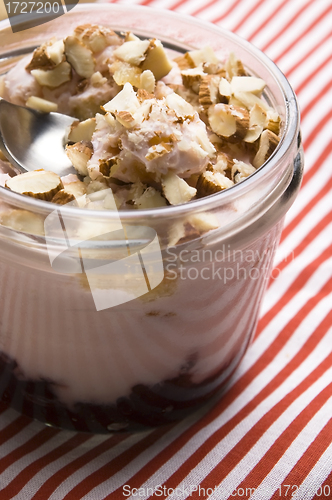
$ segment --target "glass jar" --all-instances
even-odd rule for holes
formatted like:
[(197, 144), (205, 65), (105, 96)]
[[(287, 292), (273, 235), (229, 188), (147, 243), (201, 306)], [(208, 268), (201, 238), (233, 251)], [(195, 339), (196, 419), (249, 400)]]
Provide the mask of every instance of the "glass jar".
[[(242, 60), (249, 73), (263, 78), (267, 84), (264, 94), (266, 101), (277, 110), (281, 118), (281, 141), (270, 159), (250, 177), (225, 191), (181, 205), (145, 210), (120, 211), (120, 220), (116, 211), (88, 211), (69, 206), (61, 207), (61, 215), (67, 226), (89, 228), (90, 234), (75, 241), (64, 241), (59, 234), (47, 239), (45, 222), (54, 214), (55, 205), (0, 188), (0, 398), (18, 411), (51, 425), (68, 429), (92, 432), (132, 431), (173, 422), (184, 417), (225, 387), (244, 354), (256, 327), (261, 300), (267, 283), (286, 212), (294, 201), (301, 181), (303, 160), (299, 126), (299, 114), (295, 96), (286, 78), (266, 56), (246, 41), (218, 27), (173, 13), (140, 7), (96, 4), (92, 7), (86, 4), (42, 26), (12, 34), (7, 20), (0, 23), (0, 68), (2, 75), (24, 55), (52, 36), (65, 37), (79, 24), (95, 23), (107, 26), (118, 32), (131, 30), (138, 36), (159, 38), (169, 50), (183, 51), (210, 45), (221, 59), (232, 50)], [(170, 235), (192, 217), (217, 220), (216, 227), (200, 235), (188, 234), (175, 245), (169, 246)], [(133, 259), (133, 266), (121, 266), (129, 252)], [(68, 269), (60, 258), (66, 254)], [(110, 273), (107, 262), (115, 263)]]

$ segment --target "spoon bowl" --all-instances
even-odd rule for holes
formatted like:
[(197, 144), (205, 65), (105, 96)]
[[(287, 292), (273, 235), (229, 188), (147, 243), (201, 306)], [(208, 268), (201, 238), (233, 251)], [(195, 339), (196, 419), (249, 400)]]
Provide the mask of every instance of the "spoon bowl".
[(52, 171), (61, 176), (76, 172), (65, 152), (65, 142), (66, 130), (74, 121), (73, 117), (53, 112), (49, 113), (43, 113), (33, 109), (13, 104), (5, 100), (0, 98), (0, 148), (12, 165), (15, 171), (22, 173), (29, 171), (41, 169)]

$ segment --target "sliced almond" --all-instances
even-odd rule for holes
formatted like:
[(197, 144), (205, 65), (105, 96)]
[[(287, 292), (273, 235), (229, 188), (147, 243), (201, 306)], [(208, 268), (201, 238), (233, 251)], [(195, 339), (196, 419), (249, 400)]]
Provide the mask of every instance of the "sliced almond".
[(90, 78), (90, 83), (94, 86), (101, 86), (107, 83), (107, 78), (102, 75), (98, 70), (97, 72), (93, 73), (91, 77)]
[(252, 143), (256, 141), (260, 136), (264, 129), (266, 125), (267, 117), (266, 111), (259, 105), (255, 104), (253, 108), (250, 111), (249, 124), (249, 128), (244, 138), (244, 142)]
[(78, 180), (79, 181), (69, 183), (64, 185), (64, 191), (69, 194), (73, 195), (77, 200), (86, 194), (87, 188), (86, 184), (85, 183)]
[(55, 103), (35, 96), (30, 96), (26, 102), (26, 106), (30, 108), (32, 108), (41, 112), (47, 113), (52, 112), (56, 112), (59, 106)]
[[(16, 209), (8, 210), (4, 212), (0, 212), (0, 224), (3, 226), (8, 227), (17, 231), (35, 235), (44, 235), (44, 217), (40, 215), (26, 210)], [(19, 175), (25, 175), (24, 173)]]
[(245, 163), (241, 161), (235, 161), (233, 166), (232, 167), (231, 177), (234, 182), (234, 183), (238, 183), (250, 176), (250, 175), (256, 171), (255, 167), (249, 164)]
[(224, 175), (229, 176), (226, 174), (230, 174), (231, 171), (233, 166), (234, 162), (227, 154), (220, 152), (222, 153), (218, 153), (217, 160), (215, 164), (210, 164), (207, 169), (214, 172), (218, 172)]
[(140, 80), (139, 87), (141, 89), (143, 89), (150, 93), (153, 93), (155, 86), (155, 82), (156, 84), (155, 78), (153, 72), (149, 70), (144, 70), (140, 76)]
[(238, 92), (249, 92), (259, 96), (261, 95), (266, 85), (265, 81), (260, 78), (255, 77), (251, 76), (233, 76), (233, 77), (230, 83), (232, 92), (234, 95)]
[(54, 88), (59, 86), (66, 82), (71, 80), (71, 67), (68, 62), (64, 61), (54, 68), (55, 69), (47, 70), (35, 69), (31, 70), (31, 73), (40, 85), (49, 87)]
[(199, 178), (197, 184), (197, 196), (202, 197), (217, 193), (230, 187), (234, 184), (231, 180), (221, 173), (217, 172), (207, 171), (202, 173)]
[(136, 206), (141, 209), (145, 209), (161, 207), (167, 205), (165, 198), (163, 197), (161, 193), (152, 187), (148, 187), (143, 193), (142, 195), (138, 197), (133, 199)]
[(177, 118), (184, 120), (189, 119), (193, 119), (196, 112), (195, 111), (194, 107), (179, 95), (175, 93), (171, 93), (166, 96), (165, 101), (169, 109), (174, 110), (175, 114), (176, 114)]
[(76, 170), (80, 175), (87, 176), (88, 174), (87, 164), (91, 157), (93, 153), (93, 151), (91, 143), (86, 142), (82, 141), (84, 142), (79, 142), (72, 145), (66, 145), (66, 153), (73, 165)]
[(64, 61), (64, 45), (63, 40), (58, 40), (51, 44), (46, 46), (45, 50), (46, 54), (51, 61), (56, 65), (57, 65)]
[(68, 61), (74, 69), (79, 76), (86, 78), (90, 78), (94, 72), (95, 62), (93, 56), (92, 51), (82, 44), (76, 37), (72, 36), (68, 36), (64, 41), (65, 49), (65, 54)]
[(210, 213), (200, 213), (192, 215), (188, 218), (188, 222), (196, 229), (200, 232), (200, 234), (204, 233), (210, 230), (218, 228), (220, 224), (219, 223), (218, 219), (214, 214)]
[(139, 87), (142, 72), (140, 68), (137, 67), (123, 61), (117, 60), (110, 66), (110, 70), (113, 76), (113, 78), (117, 85), (121, 86), (128, 82), (133, 86)]
[(144, 61), (141, 66), (142, 71), (149, 70), (153, 73), (156, 80), (157, 81), (167, 75), (171, 70), (173, 66), (166, 53), (160, 41), (156, 39), (150, 41), (146, 54)]
[(268, 124), (267, 122), (266, 128), (277, 135), (280, 133), (280, 127), (281, 121), (280, 116), (277, 117), (274, 113), (272, 117), (268, 110), (267, 114)]
[(185, 87), (192, 90), (197, 94), (199, 94), (199, 92), (200, 86), (206, 74), (204, 73), (202, 65), (201, 66), (195, 67), (191, 69), (183, 70), (181, 73), (183, 83)]
[(103, 106), (104, 111), (114, 113), (121, 111), (127, 111), (131, 113), (135, 112), (139, 108), (140, 104), (136, 94), (131, 84), (130, 83), (126, 83), (121, 91), (110, 101)]
[(199, 102), (204, 108), (208, 108), (212, 104), (216, 104), (219, 100), (219, 86), (220, 78), (215, 75), (206, 75), (202, 80), (201, 84), (199, 88)]
[(176, 205), (188, 202), (196, 195), (197, 190), (189, 185), (185, 180), (177, 176), (175, 173), (170, 172), (162, 177), (161, 181), (164, 195), (171, 205)]
[(225, 68), (226, 69), (229, 81), (231, 81), (234, 76), (246, 76), (246, 72), (242, 63), (236, 56), (233, 52), (231, 52), (226, 63)]
[(107, 45), (113, 45), (122, 43), (121, 38), (113, 31), (103, 26), (93, 25), (87, 24), (79, 26), (75, 29), (74, 34), (94, 53), (100, 52), (105, 49)]
[(209, 107), (208, 117), (211, 128), (213, 132), (222, 137), (227, 139), (232, 142), (240, 142), (246, 134), (249, 126), (249, 113), (245, 108), (241, 108), (234, 106), (220, 103)]
[(256, 169), (263, 165), (269, 158), (272, 154), (276, 148), (280, 140), (278, 136), (266, 128), (261, 135), (259, 144), (259, 148), (253, 160), (253, 165)]
[(62, 182), (59, 176), (53, 172), (42, 170), (37, 170), (18, 175), (6, 181), (6, 187), (15, 192), (47, 201), (51, 201), (53, 197), (63, 186)]
[(280, 118), (276, 110), (271, 107), (261, 98), (250, 92), (235, 92), (234, 97), (244, 105), (249, 110), (257, 104), (261, 107), (266, 111), (268, 120), (270, 121), (279, 122)]
[(68, 134), (68, 141), (71, 142), (91, 141), (94, 132), (96, 127), (96, 118), (90, 118), (83, 121), (76, 121), (71, 125), (70, 130)]
[(150, 146), (147, 153), (145, 157), (147, 161), (151, 161), (161, 157), (173, 150), (173, 146), (171, 143), (165, 142), (160, 142), (160, 143)]
[(145, 60), (146, 52), (150, 44), (150, 40), (134, 40), (132, 41), (127, 41), (113, 51), (114, 56), (123, 61), (133, 65), (138, 66)]
[(229, 97), (232, 95), (232, 91), (231, 86), (227, 79), (225, 78), (221, 78), (219, 82), (219, 94), (223, 97), (231, 98)]
[(48, 70), (53, 69), (57, 63), (51, 58), (47, 52), (47, 47), (53, 43), (56, 40), (54, 39), (49, 42), (43, 44), (35, 49), (33, 53), (32, 58), (28, 65), (24, 68), (28, 71), (37, 69)]
[(218, 64), (220, 62), (219, 61), (213, 50), (211, 46), (206, 46), (201, 49), (194, 50), (188, 52), (188, 56), (189, 58), (196, 67), (202, 64), (207, 62), (210, 63)]
[(61, 190), (57, 192), (55, 196), (53, 197), (51, 201), (54, 203), (61, 205), (64, 205), (68, 203), (75, 202), (75, 198), (73, 194), (67, 192), (63, 189), (61, 189)]
[(117, 111), (115, 114), (116, 118), (121, 125), (128, 129), (135, 127), (137, 124), (135, 119), (132, 114), (128, 111)]
[(193, 68), (195, 67), (195, 65), (192, 60), (188, 55), (188, 53), (186, 53), (182, 55), (177, 57), (174, 59), (172, 60), (177, 64), (181, 71), (182, 70)]
[(136, 35), (131, 32), (126, 32), (124, 40), (125, 42), (130, 41), (140, 41), (140, 38), (136, 36)]

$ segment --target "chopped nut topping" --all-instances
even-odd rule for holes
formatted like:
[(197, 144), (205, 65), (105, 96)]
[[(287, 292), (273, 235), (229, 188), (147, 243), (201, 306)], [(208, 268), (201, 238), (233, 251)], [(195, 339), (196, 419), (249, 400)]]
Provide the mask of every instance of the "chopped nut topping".
[(253, 165), (256, 169), (263, 165), (265, 162), (272, 154), (276, 148), (279, 142), (279, 137), (268, 129), (265, 129), (261, 135), (259, 144), (259, 148), (253, 160)]
[(70, 130), (68, 134), (68, 141), (76, 143), (82, 141), (91, 141), (94, 132), (96, 127), (96, 118), (90, 118), (83, 121), (76, 121), (71, 125)]
[(205, 171), (199, 178), (197, 184), (197, 191), (198, 197), (202, 197), (217, 193), (217, 192), (221, 191), (230, 187), (234, 184), (231, 180), (221, 173), (217, 172)]
[(247, 110), (236, 106), (219, 103), (220, 104), (213, 105), (209, 108), (208, 113), (209, 122), (212, 130), (219, 136), (227, 138), (229, 141), (238, 142), (242, 140), (246, 134), (249, 127), (249, 115)]
[(197, 190), (194, 188), (189, 186), (185, 180), (179, 177), (173, 173), (169, 173), (162, 178), (162, 186), (164, 194), (167, 199), (171, 205), (175, 205), (188, 202), (196, 195)]
[(58, 108), (57, 104), (47, 100), (34, 96), (30, 96), (26, 102), (26, 106), (42, 112), (48, 113), (49, 112), (56, 112)]

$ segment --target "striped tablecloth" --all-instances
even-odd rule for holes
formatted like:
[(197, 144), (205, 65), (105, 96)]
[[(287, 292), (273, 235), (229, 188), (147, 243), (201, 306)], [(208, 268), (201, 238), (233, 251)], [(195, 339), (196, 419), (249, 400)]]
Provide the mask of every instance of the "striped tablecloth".
[(287, 498), (302, 500), (317, 498), (332, 499), (332, 259), (332, 144), (332, 0), (167, 0), (118, 0), (123, 4), (139, 3), (161, 9), (170, 9), (216, 23), (241, 35), (267, 53), (285, 73), (297, 93), (302, 115), (302, 129), (306, 161), (303, 185), (297, 200), (288, 214), (271, 282), (266, 295), (256, 336), (223, 399), (212, 401), (209, 407), (172, 427), (130, 436), (126, 435), (94, 436), (51, 429), (31, 420), (0, 404), (0, 499), (35, 500), (119, 499), (128, 498), (210, 499), (219, 500), (237, 498), (256, 500)]

